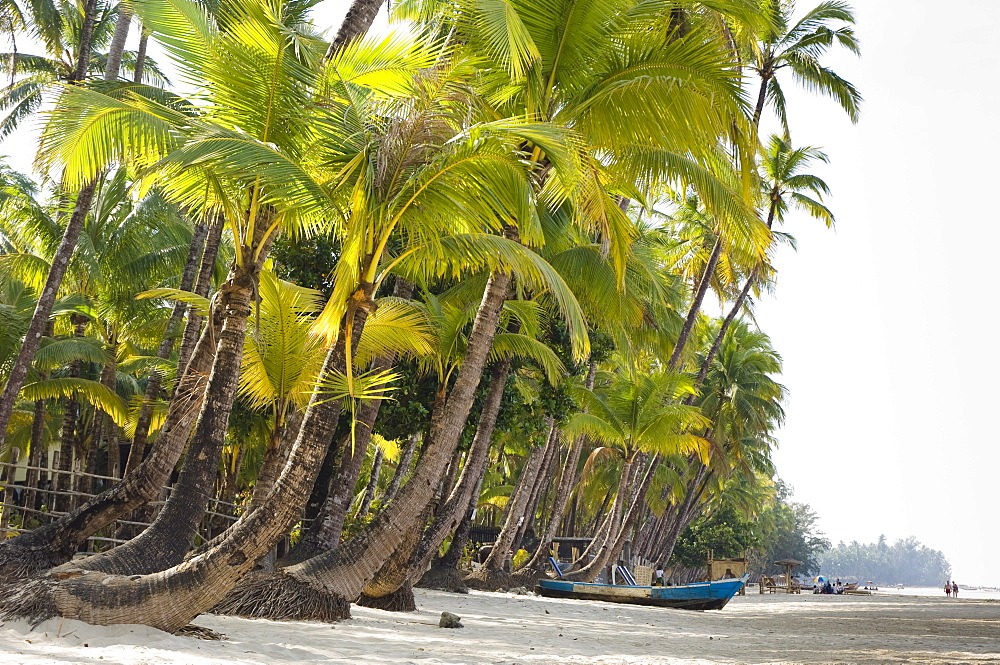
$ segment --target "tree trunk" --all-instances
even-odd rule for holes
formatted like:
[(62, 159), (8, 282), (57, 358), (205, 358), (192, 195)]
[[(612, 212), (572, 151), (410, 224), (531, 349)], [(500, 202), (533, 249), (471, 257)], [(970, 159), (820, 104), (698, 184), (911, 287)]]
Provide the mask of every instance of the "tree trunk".
[(376, 446), (370, 471), (369, 478), (356, 518), (363, 521), (368, 513), (376, 492), (379, 477), (384, 456), (382, 449)]
[(533, 529), (539, 501), (545, 491), (551, 484), (553, 472), (558, 463), (560, 433), (557, 427), (553, 430), (546, 446), (546, 452), (541, 465), (536, 476), (532, 493), (525, 507), (522, 520), (518, 528), (511, 546), (512, 552), (517, 553), (521, 548), (522, 542), (526, 534)]
[[(326, 448), (340, 415), (342, 400), (326, 400), (320, 393), (312, 397), (290, 457), (272, 492), (260, 509), (247, 511), (210, 550), (167, 570), (150, 575), (117, 576), (78, 567), (84, 561), (63, 567), (55, 573), (16, 587), (10, 585), (0, 597), (0, 617), (24, 617), (36, 620), (56, 615), (102, 625), (138, 623), (173, 632), (187, 625), (193, 618), (215, 605), (287, 531), (298, 517), (324, 458)], [(325, 358), (322, 375), (345, 371), (344, 333)], [(362, 306), (349, 311), (348, 316), (354, 316), (355, 343), (363, 328), (370, 300), (370, 289), (365, 288), (368, 298)], [(293, 602), (300, 606), (309, 606), (308, 598), (296, 597)]]
[[(526, 566), (527, 568), (538, 569), (543, 568), (552, 543), (558, 532), (559, 527), (562, 521), (573, 489), (577, 482), (577, 470), (586, 438), (580, 435), (573, 443), (561, 472), (558, 488), (554, 499), (552, 513), (545, 530), (533, 555)], [(587, 390), (593, 390), (596, 379), (597, 362), (591, 359), (585, 383)]]
[(198, 533), (198, 526), (211, 498), (233, 401), (236, 393), (252, 296), (256, 287), (259, 272), (237, 269), (233, 277), (223, 289), (226, 293), (226, 323), (219, 333), (214, 363), (207, 384), (201, 414), (182, 469), (167, 501), (152, 525), (135, 538), (111, 551), (91, 557), (86, 563), (87, 569), (119, 574), (148, 574), (169, 568), (182, 560)]
[(336, 36), (329, 46), (325, 59), (329, 59), (344, 45), (349, 41), (368, 31), (372, 24), (385, 0), (353, 0)]
[[(154, 369), (149, 378), (138, 417), (135, 433), (126, 466), (127, 471), (135, 468), (145, 455), (146, 445), (155, 402), (159, 397), (162, 374)], [(189, 251), (179, 286), (181, 290), (190, 291), (194, 283), (195, 275), (201, 260), (202, 251), (208, 230), (205, 224), (195, 224)], [(165, 361), (170, 357), (187, 305), (179, 300), (174, 305), (165, 329), (164, 337), (158, 348), (157, 357)], [(178, 370), (178, 378), (182, 374)], [(211, 261), (214, 263), (214, 254)]]
[[(67, 561), (80, 543), (94, 533), (146, 503), (158, 494), (167, 480), (181, 454), (202, 407), (205, 385), (215, 357), (216, 341), (220, 335), (212, 325), (205, 330), (195, 349), (187, 372), (170, 404), (165, 421), (150, 456), (132, 472), (126, 473), (121, 482), (89, 501), (79, 509), (45, 526), (0, 544), (0, 576), (17, 577)], [(229, 321), (236, 313), (229, 305), (228, 293), (223, 293), (216, 303), (212, 320), (220, 320), (222, 328), (234, 324)]]
[(293, 444), (304, 415), (303, 411), (296, 409), (285, 420), (287, 421), (272, 433), (270, 444), (266, 453), (252, 493), (251, 506), (256, 507), (263, 501), (270, 492), (286, 462), (290, 448)]
[(407, 438), (407, 443), (402, 452), (392, 479), (383, 499), (383, 507), (395, 498), (405, 478), (409, 475), (419, 438), (419, 434), (412, 434)]
[[(8, 379), (0, 396), (0, 449), (4, 444), (9, 423), (17, 398), (47, 326), (52, 308), (77, 242), (92, 201), (96, 186), (96, 180), (82, 187), (76, 198), (73, 210), (50, 266), (46, 281), (40, 294), (25, 337), (8, 375)], [(78, 56), (75, 70), (69, 79), (70, 83), (84, 81), (90, 63), (92, 34), (96, 15), (96, 0), (87, 0), (80, 37)]]
[[(654, 456), (649, 462), (646, 470), (636, 492), (633, 500), (619, 526), (617, 518), (610, 530), (606, 545), (596, 554), (595, 558), (580, 569), (567, 574), (566, 577), (575, 581), (592, 582), (605, 567), (616, 562), (622, 550), (643, 503), (643, 499), (652, 480), (658, 459)], [(625, 497), (620, 497), (622, 501), (616, 500), (620, 514), (621, 504), (625, 501)], [(620, 488), (619, 493), (625, 492), (628, 497), (627, 486)]]
[(489, 555), (483, 565), (483, 569), (495, 571), (500, 570), (512, 544), (517, 530), (524, 518), (524, 511), (534, 487), (536, 478), (549, 444), (557, 431), (550, 416), (546, 418), (549, 429), (546, 446), (533, 448), (522, 468), (516, 488), (509, 501), (506, 519)]
[(140, 26), (140, 39), (137, 50), (136, 61), (134, 72), (133, 82), (137, 84), (142, 83), (143, 75), (145, 66), (147, 47), (148, 46), (149, 32), (144, 26)]
[(52, 260), (45, 284), (41, 292), (24, 340), (9, 373), (3, 392), (0, 396), (0, 448), (4, 443), (8, 425), (19, 393), (46, 329), (51, 311), (68, 265), (74, 251), (95, 191), (95, 184), (91, 183), (82, 188), (77, 198), (71, 215), (56, 253)]
[(717, 238), (711, 254), (695, 291), (686, 319), (668, 362), (668, 369), (673, 370), (679, 366), (682, 355), (695, 323), (708, 288), (722, 252), (722, 240)]
[(97, 0), (86, 0), (84, 8), (84, 16), (79, 38), (79, 47), (75, 69), (69, 82), (82, 82), (86, 79), (92, 56), (92, 40), (97, 11)]
[(109, 46), (105, 74), (105, 80), (116, 80), (119, 75), (122, 56), (124, 49), (133, 15), (133, 11), (128, 2), (119, 2), (117, 22)]
[[(510, 284), (510, 276), (503, 272), (494, 272), (489, 279), (470, 334), (466, 354), (448, 398), (442, 417), (432, 425), (431, 442), (421, 456), (413, 476), (390, 506), (380, 514), (365, 532), (336, 548), (284, 569), (279, 573), (251, 582), (236, 589), (218, 609), (232, 614), (276, 618), (325, 618), (339, 606), (342, 617), (349, 615), (347, 603), (357, 598), (422, 516), (457, 445), (473, 402), (499, 322), (500, 312)], [(300, 600), (305, 597), (312, 599), (307, 603)]]
[[(31, 434), (31, 451), (29, 459), (29, 470), (26, 477), (26, 490), (24, 506), (31, 510), (36, 510), (37, 494), (40, 485), (41, 475), (39, 469), (47, 464), (46, 446), (43, 441), (46, 413), (45, 400), (37, 400), (34, 404), (34, 409)], [(25, 516), (33, 516), (30, 512)]]
[[(759, 276), (759, 268), (755, 267), (751, 272), (733, 305), (724, 320), (713, 341), (712, 347), (702, 363), (694, 384), (695, 389), (701, 388), (721, 347), (729, 328), (742, 309), (745, 301)], [(769, 230), (773, 227), (778, 201), (776, 197), (777, 193), (772, 188), (767, 224)], [(685, 400), (685, 404), (692, 404), (694, 400), (693, 393)]]
[[(356, 415), (354, 449), (349, 435), (340, 443), (341, 459), (326, 488), (326, 497), (307, 531), (287, 555), (282, 563), (286, 565), (303, 561), (318, 553), (334, 547), (339, 543), (344, 522), (352, 500), (363, 461), (383, 400), (368, 400), (362, 404)], [(392, 296), (408, 300), (413, 293), (414, 284), (397, 276)], [(388, 370), (395, 364), (395, 353), (374, 359), (371, 368), (376, 373)]]
[[(61, 443), (59, 454), (58, 474), (56, 478), (55, 488), (58, 493), (54, 495), (54, 510), (60, 512), (69, 512), (77, 507), (76, 497), (71, 494), (77, 490), (76, 470), (80, 467), (82, 453), (78, 428), (81, 406), (75, 393), (66, 400), (60, 437)], [(84, 338), (88, 318), (78, 314), (71, 314), (70, 319), (74, 327), (74, 338)], [(74, 379), (80, 377), (80, 360), (73, 360), (70, 365), (69, 376)]]
[[(194, 287), (194, 292), (203, 297), (207, 297), (211, 287), (213, 273), (224, 227), (224, 220), (220, 214), (209, 226), (198, 272)], [(201, 329), (202, 317), (193, 311), (189, 309), (187, 322), (182, 337), (182, 342), (178, 355), (177, 376), (183, 376)]]
[(424, 522), (417, 523), (414, 529), (418, 538), (409, 539), (406, 546), (401, 545), (365, 588), (365, 595), (375, 598), (377, 594), (389, 595), (414, 584), (421, 578), (429, 562), (470, 506), (474, 508), (488, 460), (491, 441), (511, 365), (509, 358), (496, 364), (490, 374), (489, 387), (480, 416), (475, 434), (459, 478), (447, 499), (434, 516), (431, 525), (421, 533)]

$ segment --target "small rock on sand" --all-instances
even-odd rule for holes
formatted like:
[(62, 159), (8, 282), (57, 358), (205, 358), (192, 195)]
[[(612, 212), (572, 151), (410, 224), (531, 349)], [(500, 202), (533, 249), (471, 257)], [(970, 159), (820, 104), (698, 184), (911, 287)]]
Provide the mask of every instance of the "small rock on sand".
[(442, 613), (439, 623), (439, 627), (444, 628), (462, 628), (461, 617), (446, 611)]

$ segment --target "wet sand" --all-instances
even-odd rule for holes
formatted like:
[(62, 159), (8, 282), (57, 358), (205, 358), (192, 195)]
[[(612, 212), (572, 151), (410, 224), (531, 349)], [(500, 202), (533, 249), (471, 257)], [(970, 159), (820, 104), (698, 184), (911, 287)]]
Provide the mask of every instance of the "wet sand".
[[(697, 612), (476, 592), (466, 596), (417, 589), (418, 612), (401, 614), (354, 607), (354, 619), (333, 625), (313, 622), (273, 622), (204, 615), (194, 622), (227, 635), (221, 643), (175, 636), (141, 626), (94, 627), (74, 621), (49, 620), (30, 632), (26, 624), (9, 622), (0, 628), (0, 663), (75, 663), (149, 665), (165, 663), (190, 665), (323, 663), (452, 664), (533, 664), (562, 663), (699, 665), (741, 663), (760, 665), (794, 664), (921, 663), (925, 665), (1000, 663), (1000, 601), (893, 596), (760, 595), (752, 588), (748, 596), (735, 598), (723, 611)], [(461, 615), (465, 628), (449, 630), (436, 627), (442, 610)]]

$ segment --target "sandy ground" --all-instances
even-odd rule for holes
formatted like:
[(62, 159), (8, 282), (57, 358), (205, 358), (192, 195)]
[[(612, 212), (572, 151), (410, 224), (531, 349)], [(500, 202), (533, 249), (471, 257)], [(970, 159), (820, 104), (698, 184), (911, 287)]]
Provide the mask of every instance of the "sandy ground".
[[(892, 596), (762, 596), (756, 593), (734, 599), (723, 611), (697, 612), (477, 592), (466, 596), (417, 589), (418, 612), (401, 614), (354, 607), (354, 619), (334, 625), (311, 622), (274, 622), (213, 616), (200, 616), (195, 623), (225, 634), (228, 640), (217, 642), (175, 636), (141, 626), (95, 627), (73, 621), (49, 620), (31, 631), (24, 622), (0, 625), (0, 664), (74, 663), (135, 665), (172, 664), (202, 665), (322, 663), (453, 664), (480, 663), (526, 665), (556, 663), (617, 665), (645, 663), (699, 665), (728, 663), (777, 664), (918, 663), (925, 664), (1000, 663), (1000, 601)], [(436, 627), (442, 610), (461, 615), (465, 628), (448, 630)]]

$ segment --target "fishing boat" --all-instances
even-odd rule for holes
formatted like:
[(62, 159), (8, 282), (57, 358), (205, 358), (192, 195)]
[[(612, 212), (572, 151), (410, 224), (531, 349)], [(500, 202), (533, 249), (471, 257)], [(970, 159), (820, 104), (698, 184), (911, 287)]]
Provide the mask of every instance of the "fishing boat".
[(750, 575), (744, 577), (675, 586), (642, 586), (610, 584), (582, 583), (558, 579), (540, 579), (536, 589), (542, 596), (550, 597), (601, 601), (696, 610), (718, 610), (723, 608), (729, 601), (745, 584)]

